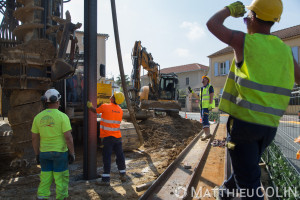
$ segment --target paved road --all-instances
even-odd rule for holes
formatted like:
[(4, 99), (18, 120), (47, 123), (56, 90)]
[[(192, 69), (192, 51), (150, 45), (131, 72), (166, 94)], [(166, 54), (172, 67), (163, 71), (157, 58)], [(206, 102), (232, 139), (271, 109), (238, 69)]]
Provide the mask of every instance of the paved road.
[[(299, 149), (300, 151), (300, 144), (296, 143), (294, 143), (294, 139), (300, 136), (300, 123), (298, 117), (299, 116), (284, 115), (280, 121), (280, 124), (278, 128), (277, 134), (275, 138), (275, 144), (279, 146), (285, 156), (294, 166), (299, 173), (300, 175), (300, 160), (296, 160), (296, 154)], [(180, 112), (181, 117), (185, 118), (185, 114), (186, 114), (188, 119), (200, 120), (200, 113), (186, 112)], [(226, 123), (228, 118), (227, 115), (221, 114), (220, 119), (220, 123)]]

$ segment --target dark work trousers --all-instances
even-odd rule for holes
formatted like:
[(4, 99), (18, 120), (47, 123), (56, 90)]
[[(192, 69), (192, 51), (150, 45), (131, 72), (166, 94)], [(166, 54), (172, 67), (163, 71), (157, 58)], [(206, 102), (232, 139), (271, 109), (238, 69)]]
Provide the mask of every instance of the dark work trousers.
[(227, 124), (227, 129), (229, 133), (227, 139), (227, 141), (233, 142), (235, 144), (235, 148), (232, 150), (228, 150), (232, 161), (233, 173), (229, 179), (225, 181), (221, 187), (224, 192), (221, 199), (233, 199), (229, 196), (231, 196), (239, 191), (241, 199), (264, 199), (263, 194), (260, 188), (260, 182), (261, 172), (259, 164), (262, 154), (268, 145), (270, 145), (276, 134), (277, 128), (264, 126), (250, 123), (229, 117)]
[(103, 157), (104, 171), (102, 176), (102, 180), (106, 182), (110, 181), (111, 161), (112, 150), (113, 152), (114, 150), (116, 157), (116, 162), (119, 172), (123, 174), (124, 173), (125, 175), (125, 168), (126, 170), (125, 162), (125, 158), (123, 153), (122, 144), (122, 138), (116, 138), (111, 136), (109, 137), (105, 137), (103, 140), (103, 146), (104, 144), (103, 151)]

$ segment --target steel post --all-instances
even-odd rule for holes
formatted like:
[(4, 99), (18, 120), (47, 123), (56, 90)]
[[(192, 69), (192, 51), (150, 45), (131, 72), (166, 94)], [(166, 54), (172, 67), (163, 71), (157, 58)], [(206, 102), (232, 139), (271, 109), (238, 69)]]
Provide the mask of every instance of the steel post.
[(96, 114), (88, 110), (85, 105), (88, 100), (92, 102), (96, 107), (97, 103), (97, 97), (96, 93), (97, 87), (97, 38), (97, 0), (90, 0), (88, 1), (84, 1), (84, 102), (83, 100), (84, 106), (84, 156), (83, 171), (84, 179), (88, 180), (97, 178), (97, 127)]

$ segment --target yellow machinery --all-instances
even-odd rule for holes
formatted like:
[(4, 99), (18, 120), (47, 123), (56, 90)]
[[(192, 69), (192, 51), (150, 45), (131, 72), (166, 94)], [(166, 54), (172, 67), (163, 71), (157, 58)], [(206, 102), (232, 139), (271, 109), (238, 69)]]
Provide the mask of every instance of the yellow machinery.
[[(157, 110), (161, 111), (174, 112), (178, 113), (181, 108), (177, 100), (178, 98), (178, 91), (177, 89), (178, 79), (177, 75), (173, 73), (165, 74), (160, 73), (159, 64), (155, 63), (151, 54), (146, 51), (146, 48), (141, 46), (141, 41), (136, 41), (132, 52), (133, 68), (131, 76), (132, 83), (132, 87), (128, 90), (130, 99), (133, 106), (137, 111), (141, 109)], [(150, 82), (148, 86), (141, 87), (140, 75), (141, 67), (147, 71), (147, 75), (149, 78)]]
[(98, 83), (97, 84), (97, 105), (98, 107), (100, 103), (110, 103), (110, 98), (112, 95), (112, 86), (111, 84), (107, 84), (102, 82)]

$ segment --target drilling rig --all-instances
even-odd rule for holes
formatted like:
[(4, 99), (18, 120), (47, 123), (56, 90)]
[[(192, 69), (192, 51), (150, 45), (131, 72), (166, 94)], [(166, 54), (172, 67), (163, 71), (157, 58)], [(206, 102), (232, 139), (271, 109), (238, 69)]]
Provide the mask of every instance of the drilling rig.
[(7, 116), (12, 130), (6, 130), (0, 129), (0, 145), (1, 147), (0, 158), (8, 158), (13, 159), (26, 158), (26, 151), (31, 150), (31, 127), (34, 116), (42, 110), (43, 108), (40, 98), (43, 92), (57, 84), (74, 73), (74, 63), (72, 59), (65, 60), (67, 46), (71, 39), (71, 48), (70, 58), (74, 58), (76, 46), (75, 30), (81, 27), (80, 23), (75, 24), (71, 23), (71, 16), (67, 10), (65, 19), (61, 18), (63, 10), (63, 4), (70, 1), (56, 0), (2, 0), (0, 3), (0, 11), (3, 16), (0, 28), (0, 80), (2, 96), (2, 117)]

